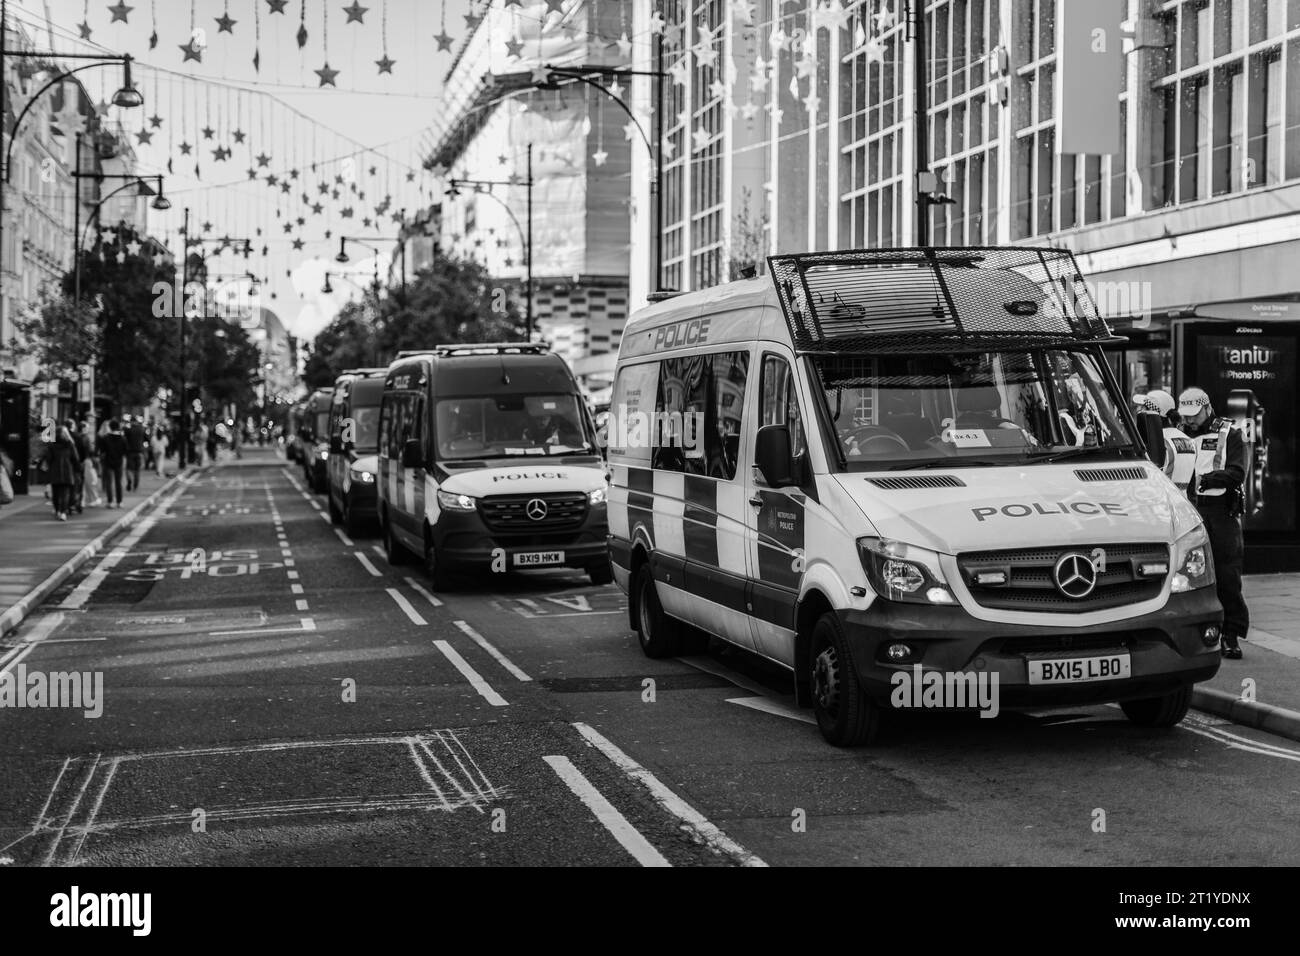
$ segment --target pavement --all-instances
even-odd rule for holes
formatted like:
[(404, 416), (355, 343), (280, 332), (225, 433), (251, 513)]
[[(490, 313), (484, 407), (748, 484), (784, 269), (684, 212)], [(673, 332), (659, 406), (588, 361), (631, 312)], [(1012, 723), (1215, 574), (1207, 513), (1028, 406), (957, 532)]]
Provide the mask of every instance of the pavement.
[[(139, 490), (126, 494), (122, 510), (93, 507), (63, 523), (55, 521), (40, 489), (8, 506), (0, 506), (0, 639), (14, 629), (49, 595), (91, 558), (127, 531), (136, 520), (175, 485), (175, 460), (168, 460), (167, 478), (159, 479), (151, 472), (143, 473)], [(1196, 686), (1193, 708), (1237, 723), (1300, 741), (1300, 572), (1245, 576), (1244, 589), (1253, 624), (1240, 660), (1224, 660), (1216, 678)], [(244, 448), (247, 463), (271, 464), (282, 459), (271, 449)]]

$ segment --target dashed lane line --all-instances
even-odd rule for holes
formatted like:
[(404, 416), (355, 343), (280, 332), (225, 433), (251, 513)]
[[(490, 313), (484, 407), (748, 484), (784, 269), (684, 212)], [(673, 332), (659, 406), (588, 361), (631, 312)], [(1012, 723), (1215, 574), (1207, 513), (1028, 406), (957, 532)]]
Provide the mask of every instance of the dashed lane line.
[(427, 626), (428, 622), (417, 611), (407, 598), (394, 588), (387, 588), (386, 592), (409, 619), (415, 624), (421, 626)]
[(354, 541), (341, 529), (335, 527), (334, 531), (336, 535), (346, 547), (350, 548), (355, 547)]
[(668, 867), (672, 865), (600, 792), (565, 756), (548, 755), (542, 758), (569, 788), (595, 816), (598, 821), (637, 862), (646, 867)]
[(577, 722), (572, 725), (590, 744), (598, 749), (627, 776), (647, 789), (655, 801), (666, 811), (679, 819), (696, 838), (713, 850), (744, 866), (765, 867), (765, 862), (733, 840), (648, 771), (588, 724)]
[(526, 682), (533, 679), (520, 669), (464, 620), (457, 620), (452, 623), (464, 633), (487, 653), (495, 659), (502, 667), (519, 680)]
[(407, 576), (403, 579), (411, 588), (421, 595), (434, 607), (441, 607), (445, 604), (412, 577)]
[(508, 706), (508, 702), (496, 692), (450, 644), (444, 640), (434, 640), (434, 644), (471, 685), (482, 696), (493, 706)]
[(375, 566), (363, 552), (355, 551), (354, 556), (368, 572), (372, 577), (382, 577), (382, 573)]

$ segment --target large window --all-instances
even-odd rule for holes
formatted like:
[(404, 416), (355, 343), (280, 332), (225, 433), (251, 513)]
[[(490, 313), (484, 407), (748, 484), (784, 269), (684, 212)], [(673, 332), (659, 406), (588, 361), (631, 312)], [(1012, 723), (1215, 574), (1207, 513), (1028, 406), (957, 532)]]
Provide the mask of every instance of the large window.
[(577, 396), (570, 394), (550, 394), (528, 395), (504, 394), (498, 395), (448, 398), (437, 402), (435, 428), (438, 459), (443, 460), (459, 460), (524, 456), (543, 456), (593, 451)]
[(783, 425), (789, 427), (792, 455), (797, 456), (805, 450), (806, 442), (798, 401), (797, 387), (789, 363), (777, 356), (766, 356), (763, 363), (760, 409), (760, 426)]
[(661, 364), (656, 393), (652, 462), (655, 468), (730, 480), (735, 477), (739, 447), (749, 357), (747, 352), (726, 352), (666, 359)]

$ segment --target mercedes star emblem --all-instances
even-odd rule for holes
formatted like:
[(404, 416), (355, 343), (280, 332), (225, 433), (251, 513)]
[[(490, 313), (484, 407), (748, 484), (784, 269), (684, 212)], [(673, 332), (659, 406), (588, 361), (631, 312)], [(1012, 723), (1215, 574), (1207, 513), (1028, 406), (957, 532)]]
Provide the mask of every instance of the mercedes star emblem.
[(526, 513), (529, 518), (535, 521), (542, 520), (547, 516), (548, 510), (546, 502), (539, 498), (535, 498), (528, 501), (526, 508)]
[(1078, 600), (1087, 597), (1095, 589), (1097, 582), (1097, 571), (1093, 561), (1088, 555), (1076, 552), (1071, 552), (1062, 556), (1057, 562), (1054, 569), (1054, 580), (1061, 593), (1070, 598)]

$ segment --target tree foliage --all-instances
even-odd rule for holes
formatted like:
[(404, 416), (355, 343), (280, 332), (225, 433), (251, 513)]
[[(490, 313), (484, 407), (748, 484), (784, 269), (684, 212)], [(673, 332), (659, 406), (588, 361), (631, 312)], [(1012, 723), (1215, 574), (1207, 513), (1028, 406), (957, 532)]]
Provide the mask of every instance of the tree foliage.
[(430, 266), (409, 279), (405, 292), (397, 285), (377, 301), (370, 292), (363, 303), (352, 303), (312, 341), (303, 376), (309, 388), (331, 386), (338, 374), (349, 368), (388, 365), (398, 352), (461, 342), (522, 341), (525, 332), (518, 308), (507, 285), (493, 279), (482, 264), (469, 260), (438, 256)]
[(83, 301), (79, 306), (64, 296), (46, 293), (41, 304), (34, 314), (15, 319), (19, 354), (35, 359), (48, 378), (74, 377), (78, 366), (99, 362), (102, 348), (102, 336), (98, 323), (98, 314), (93, 304)]

